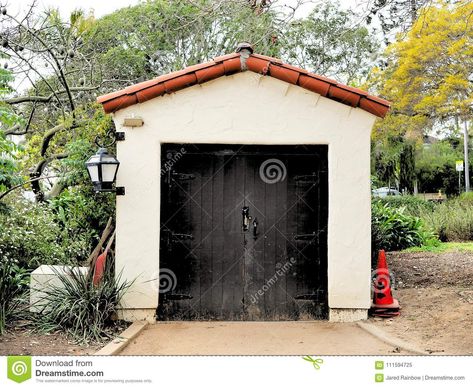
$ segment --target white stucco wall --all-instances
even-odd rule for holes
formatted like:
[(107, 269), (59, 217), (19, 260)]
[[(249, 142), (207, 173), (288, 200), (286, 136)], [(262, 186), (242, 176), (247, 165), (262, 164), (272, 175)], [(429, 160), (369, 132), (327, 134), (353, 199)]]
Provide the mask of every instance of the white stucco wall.
[[(126, 186), (126, 196), (117, 196), (117, 271), (123, 270), (123, 276), (129, 280), (135, 279), (135, 283), (124, 299), (125, 308), (155, 309), (158, 302), (157, 282), (149, 281), (158, 277), (159, 267), (160, 171), (160, 144), (168, 142), (181, 143), (288, 144), (329, 144), (328, 290), (329, 308), (366, 309), (370, 307), (370, 132), (376, 117), (360, 109), (355, 109), (270, 77), (266, 77), (250, 72), (244, 72), (198, 85), (121, 110), (113, 115), (118, 130), (126, 132), (126, 140), (117, 144), (117, 156), (121, 163), (117, 179), (117, 186)], [(134, 116), (143, 117), (144, 126), (136, 128), (122, 127), (124, 118)]]

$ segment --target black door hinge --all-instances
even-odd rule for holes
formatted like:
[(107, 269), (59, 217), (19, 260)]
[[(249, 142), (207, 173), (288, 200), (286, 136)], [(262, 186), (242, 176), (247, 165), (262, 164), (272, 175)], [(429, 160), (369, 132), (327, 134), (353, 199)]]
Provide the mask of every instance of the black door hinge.
[(186, 180), (192, 180), (196, 178), (194, 174), (178, 173), (174, 171), (172, 171), (171, 176), (174, 180), (181, 180), (179, 181)]
[(310, 241), (314, 240), (317, 236), (316, 232), (313, 232), (309, 234), (303, 234), (295, 235), (294, 238), (295, 241)]

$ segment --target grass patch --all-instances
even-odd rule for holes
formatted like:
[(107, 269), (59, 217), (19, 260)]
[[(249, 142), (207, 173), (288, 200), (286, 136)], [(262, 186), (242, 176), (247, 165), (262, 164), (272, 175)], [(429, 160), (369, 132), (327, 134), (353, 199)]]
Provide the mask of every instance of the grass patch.
[(473, 242), (443, 242), (435, 246), (429, 245), (430, 246), (412, 247), (404, 250), (401, 252), (425, 252), (442, 253), (455, 251), (460, 252), (473, 252)]

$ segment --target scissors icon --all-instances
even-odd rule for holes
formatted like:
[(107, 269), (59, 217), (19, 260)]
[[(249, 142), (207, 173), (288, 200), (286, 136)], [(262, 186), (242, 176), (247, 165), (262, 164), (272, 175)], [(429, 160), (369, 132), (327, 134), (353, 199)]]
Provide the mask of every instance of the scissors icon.
[(320, 368), (320, 364), (323, 364), (323, 359), (319, 358), (315, 359), (310, 356), (304, 356), (303, 359), (307, 361), (312, 363), (313, 367), (317, 370), (321, 369)]

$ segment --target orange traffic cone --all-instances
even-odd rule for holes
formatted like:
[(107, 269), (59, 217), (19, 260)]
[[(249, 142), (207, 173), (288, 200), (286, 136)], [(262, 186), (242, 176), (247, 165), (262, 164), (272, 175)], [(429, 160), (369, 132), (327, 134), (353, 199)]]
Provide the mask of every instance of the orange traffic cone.
[(389, 317), (398, 316), (400, 307), (398, 300), (393, 298), (391, 287), (391, 279), (387, 264), (385, 251), (380, 249), (378, 256), (378, 262), (373, 284), (374, 290), (373, 302), (371, 308), (371, 314), (375, 316), (384, 317)]

